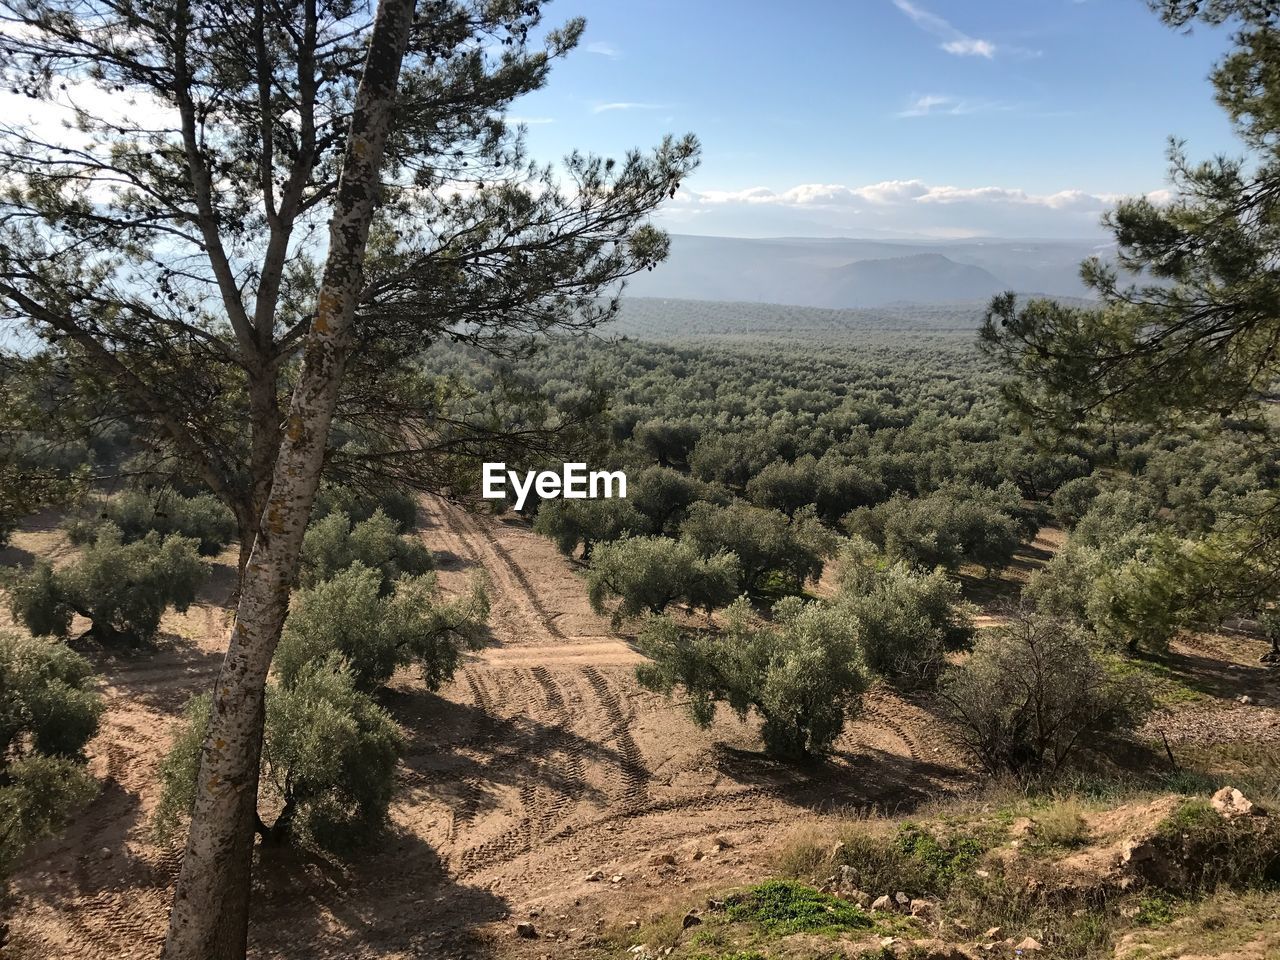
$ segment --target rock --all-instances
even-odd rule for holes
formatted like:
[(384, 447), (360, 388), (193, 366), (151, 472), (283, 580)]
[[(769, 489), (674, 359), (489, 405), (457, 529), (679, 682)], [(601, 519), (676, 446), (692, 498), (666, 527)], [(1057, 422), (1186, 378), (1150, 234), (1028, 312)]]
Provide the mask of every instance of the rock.
[(1239, 703), (1244, 705), (1248, 705), (1254, 703), (1251, 697), (1247, 695), (1242, 695), (1237, 698)]
[(854, 868), (848, 865), (841, 865), (838, 872), (841, 885), (851, 888), (856, 886), (858, 879), (858, 873)]
[(887, 895), (882, 895), (873, 901), (870, 908), (873, 911), (888, 911), (894, 908), (893, 900)]
[(870, 907), (873, 899), (870, 895), (863, 891), (855, 888), (847, 893), (847, 899), (856, 903), (864, 909)]
[(537, 939), (539, 935), (533, 924), (528, 922), (521, 922), (516, 924), (515, 931), (518, 937), (525, 939)]
[(708, 898), (707, 903), (707, 909), (718, 912), (726, 910), (726, 903), (723, 899)]
[(996, 926), (988, 929), (983, 935), (982, 939), (985, 941), (994, 941), (1000, 939), (1002, 932), (1002, 927)]
[(908, 896), (905, 892), (899, 891), (894, 894), (894, 900), (897, 905), (903, 908), (908, 908), (912, 902), (912, 898)]
[(712, 840), (713, 845), (717, 846), (722, 850), (733, 849), (733, 844), (723, 837), (721, 836), (715, 836)]
[(1131, 838), (1124, 842), (1121, 855), (1122, 861), (1127, 864), (1140, 863), (1153, 859), (1157, 853), (1155, 846), (1148, 838), (1135, 839)]
[(1029, 936), (1025, 938), (1014, 947), (1015, 951), (1024, 952), (1036, 952), (1043, 949), (1042, 943)]
[(682, 929), (688, 929), (695, 926), (701, 925), (704, 922), (695, 913), (691, 912), (686, 914), (682, 922)]
[(1254, 815), (1255, 811), (1255, 805), (1249, 800), (1237, 789), (1226, 785), (1211, 797), (1211, 804), (1223, 819), (1232, 820), (1242, 816)]
[(677, 861), (675, 856), (670, 853), (660, 853), (652, 856), (649, 861), (650, 865), (654, 866), (669, 865), (675, 865)]
[(909, 906), (910, 914), (914, 917), (928, 917), (932, 915), (935, 905), (929, 901), (919, 898), (910, 900)]
[(609, 882), (613, 884), (620, 884), (625, 880), (625, 876), (620, 874), (615, 874), (609, 878)]
[(596, 869), (587, 874), (585, 878), (586, 882), (599, 882), (604, 880), (605, 876), (602, 870)]
[(100, 850), (100, 856), (105, 859), (110, 858), (113, 854), (111, 848), (103, 846)]
[(638, 919), (634, 919), (627, 922), (627, 928), (634, 930), (640, 928), (640, 922)]

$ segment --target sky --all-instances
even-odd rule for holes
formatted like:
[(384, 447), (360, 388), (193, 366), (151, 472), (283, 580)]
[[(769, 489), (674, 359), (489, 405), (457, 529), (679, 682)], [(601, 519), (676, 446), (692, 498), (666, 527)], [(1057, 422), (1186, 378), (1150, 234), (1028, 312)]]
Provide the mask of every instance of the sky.
[(548, 162), (576, 149), (612, 156), (658, 143), (665, 133), (695, 132), (703, 144), (703, 164), (656, 220), (674, 232), (732, 236), (981, 237), (1091, 238), (1104, 236), (1099, 217), (1121, 195), (1167, 196), (1166, 151), (1170, 135), (1184, 139), (1193, 158), (1243, 152), (1214, 98), (1208, 75), (1229, 44), (1228, 31), (1199, 26), (1189, 34), (1166, 27), (1141, 0), (682, 0), (557, 0), (546, 7), (548, 24), (582, 15), (588, 22), (581, 46), (554, 67), (547, 87), (517, 101), (510, 113), (526, 123), (532, 156)]

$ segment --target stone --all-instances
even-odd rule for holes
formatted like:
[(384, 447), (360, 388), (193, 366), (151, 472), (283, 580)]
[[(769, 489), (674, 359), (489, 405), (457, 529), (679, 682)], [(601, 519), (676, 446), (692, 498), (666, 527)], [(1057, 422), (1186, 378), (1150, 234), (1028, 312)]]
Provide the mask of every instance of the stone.
[(619, 884), (623, 882), (626, 876), (620, 874), (616, 874), (610, 877), (610, 883), (615, 884)]
[(660, 853), (652, 856), (649, 861), (650, 865), (654, 866), (669, 865), (675, 865), (677, 861), (675, 856), (670, 853)]
[(1244, 705), (1248, 705), (1254, 703), (1251, 697), (1247, 695), (1242, 695), (1238, 698), (1238, 702)]
[(932, 915), (935, 905), (927, 900), (918, 898), (910, 900), (909, 906), (910, 914), (914, 917), (927, 917)]
[(873, 898), (864, 891), (855, 888), (847, 893), (847, 899), (856, 903), (863, 909), (870, 907)]
[(713, 898), (708, 898), (707, 903), (707, 908), (713, 911), (724, 911), (727, 907), (725, 900)]
[(518, 937), (525, 939), (537, 939), (539, 935), (533, 924), (528, 922), (521, 922), (516, 924), (515, 931)]
[(839, 867), (839, 880), (842, 885), (846, 887), (855, 887), (858, 881), (858, 873), (854, 868), (846, 864)]
[(870, 909), (874, 911), (888, 911), (893, 909), (893, 900), (887, 895), (882, 895), (873, 901)]
[(1254, 815), (1255, 805), (1249, 800), (1237, 789), (1226, 785), (1211, 797), (1211, 803), (1213, 807), (1223, 819), (1232, 820), (1242, 816)]
[(599, 882), (604, 880), (605, 876), (602, 870), (596, 869), (587, 874), (585, 878), (586, 882)]
[(682, 922), (682, 929), (688, 929), (695, 926), (701, 925), (704, 922), (695, 913), (691, 912), (686, 914)]
[(897, 905), (904, 908), (908, 908), (912, 901), (912, 898), (908, 896), (905, 892), (899, 891), (894, 894), (894, 900)]
[(994, 941), (1001, 938), (1002, 928), (997, 926), (988, 929), (983, 935), (982, 939), (985, 941)]
[(1042, 943), (1033, 938), (1028, 936), (1014, 946), (1015, 951), (1024, 952), (1036, 952), (1043, 949)]

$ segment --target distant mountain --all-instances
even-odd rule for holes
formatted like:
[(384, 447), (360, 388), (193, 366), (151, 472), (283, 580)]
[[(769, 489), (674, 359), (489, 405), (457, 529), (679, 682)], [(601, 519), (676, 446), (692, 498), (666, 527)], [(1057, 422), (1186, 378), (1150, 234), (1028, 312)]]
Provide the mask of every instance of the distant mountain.
[(898, 302), (934, 304), (986, 299), (1007, 288), (997, 277), (982, 267), (958, 263), (939, 253), (923, 253), (885, 259), (862, 260), (828, 271), (829, 281), (824, 286), (827, 307), (876, 306)]
[(1079, 298), (1088, 294), (1079, 278), (1080, 263), (1091, 255), (1108, 253), (1108, 249), (1090, 242), (982, 240), (936, 243), (812, 238), (747, 239), (673, 235), (669, 261), (631, 281), (629, 292), (634, 296), (768, 303), (835, 308), (875, 307), (891, 303), (953, 303), (983, 300), (1002, 290)]

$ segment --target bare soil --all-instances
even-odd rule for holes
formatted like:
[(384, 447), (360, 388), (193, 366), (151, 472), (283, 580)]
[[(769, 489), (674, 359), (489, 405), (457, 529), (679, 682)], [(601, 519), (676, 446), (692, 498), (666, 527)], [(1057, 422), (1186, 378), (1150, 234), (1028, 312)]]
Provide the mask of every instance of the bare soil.
[[(444, 588), (457, 592), (480, 570), (494, 586), (490, 640), (437, 695), (408, 670), (394, 678), (384, 702), (403, 726), (408, 743), (386, 837), (344, 863), (296, 851), (266, 851), (257, 868), (251, 955), (264, 958), (552, 957), (591, 952), (601, 930), (655, 914), (699, 892), (755, 880), (768, 872), (772, 849), (797, 825), (856, 809), (896, 813), (972, 784), (972, 773), (928, 710), (885, 689), (873, 690), (829, 760), (803, 767), (775, 762), (760, 753), (755, 721), (723, 713), (708, 731), (696, 728), (680, 705), (639, 689), (632, 638), (592, 611), (575, 567), (519, 520), (479, 517), (436, 499), (422, 504), (422, 535), (435, 552)], [(181, 851), (155, 843), (149, 823), (157, 797), (157, 769), (185, 700), (209, 687), (217, 673), (228, 632), (235, 549), (222, 554), (199, 602), (183, 615), (170, 614), (156, 648), (136, 651), (85, 648), (102, 673), (107, 712), (88, 753), (102, 792), (66, 831), (33, 851), (14, 879), (9, 956), (93, 959), (157, 956)], [(4, 563), (71, 553), (53, 521), (43, 518), (16, 534)], [(539, 939), (518, 939), (513, 925), (529, 920)]]

